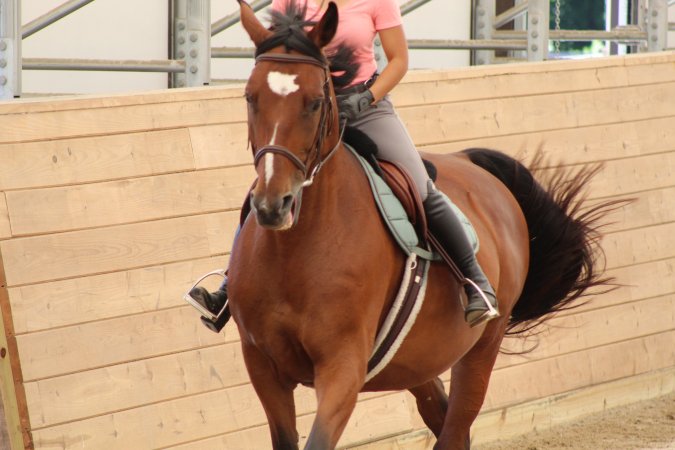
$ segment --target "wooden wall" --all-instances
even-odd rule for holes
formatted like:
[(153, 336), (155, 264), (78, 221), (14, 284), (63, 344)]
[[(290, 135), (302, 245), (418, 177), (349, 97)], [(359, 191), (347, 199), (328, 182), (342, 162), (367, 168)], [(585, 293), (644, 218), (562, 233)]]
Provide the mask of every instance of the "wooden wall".
[[(243, 367), (236, 328), (230, 323), (220, 336), (203, 328), (194, 310), (182, 302), (182, 293), (199, 274), (226, 265), (240, 203), (253, 177), (246, 141), (245, 111), (241, 87), (171, 91), (107, 97), (21, 101), (0, 104), (0, 300), (3, 330), (0, 346), (8, 351), (0, 361), (2, 395), (12, 448), (33, 445), (36, 449), (269, 448), (265, 419)], [(527, 356), (504, 356), (499, 358), (476, 438), (507, 426), (520, 430), (534, 426), (533, 414), (550, 410), (554, 400), (591, 388), (607, 402), (629, 391), (641, 398), (671, 390), (675, 355), (675, 186), (675, 53), (412, 73), (392, 96), (415, 141), (424, 151), (445, 152), (475, 145), (494, 147), (528, 160), (538, 148), (570, 165), (604, 160), (606, 167), (590, 188), (591, 199), (633, 196), (638, 201), (618, 212), (603, 241), (609, 272), (627, 287), (597, 298), (583, 308), (558, 316), (540, 337), (540, 346)], [(350, 446), (395, 436), (424, 446), (423, 425), (406, 393), (364, 394), (341, 443)], [(297, 400), (300, 433), (304, 440), (310, 426), (315, 403), (312, 390), (298, 389)], [(506, 348), (519, 348), (523, 343), (508, 341)], [(648, 376), (651, 383), (630, 382)]]

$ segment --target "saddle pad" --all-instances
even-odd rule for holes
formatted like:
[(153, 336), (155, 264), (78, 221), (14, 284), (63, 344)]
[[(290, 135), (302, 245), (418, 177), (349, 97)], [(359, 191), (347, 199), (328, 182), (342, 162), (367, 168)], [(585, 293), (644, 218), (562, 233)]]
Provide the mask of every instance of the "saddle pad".
[[(411, 223), (401, 203), (384, 180), (376, 173), (370, 164), (349, 145), (345, 144), (346, 148), (355, 156), (362, 166), (367, 177), (376, 203), (383, 218), (394, 238), (406, 255), (414, 253), (425, 259), (436, 259), (430, 251), (419, 247), (419, 239), (414, 227)], [(479, 251), (479, 243), (477, 235), (470, 221), (460, 209), (448, 199), (450, 204), (462, 223), (464, 231), (475, 252)]]

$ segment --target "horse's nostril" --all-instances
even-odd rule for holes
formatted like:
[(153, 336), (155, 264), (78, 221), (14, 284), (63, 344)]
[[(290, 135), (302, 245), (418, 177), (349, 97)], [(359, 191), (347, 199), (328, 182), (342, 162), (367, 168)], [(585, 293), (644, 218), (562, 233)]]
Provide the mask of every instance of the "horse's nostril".
[(286, 210), (290, 208), (292, 204), (293, 200), (293, 196), (289, 194), (284, 197), (282, 201), (283, 201), (282, 206), (282, 210)]

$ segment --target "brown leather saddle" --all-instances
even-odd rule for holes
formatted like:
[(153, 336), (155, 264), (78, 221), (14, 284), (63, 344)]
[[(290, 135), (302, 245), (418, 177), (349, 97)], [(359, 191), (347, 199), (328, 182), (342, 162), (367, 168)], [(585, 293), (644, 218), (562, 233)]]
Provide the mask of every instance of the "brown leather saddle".
[(427, 235), (427, 223), (421, 198), (413, 180), (406, 170), (398, 164), (391, 162), (380, 160), (378, 161), (381, 172), (381, 176), (401, 203), (411, 223), (415, 228), (420, 238), (425, 238)]

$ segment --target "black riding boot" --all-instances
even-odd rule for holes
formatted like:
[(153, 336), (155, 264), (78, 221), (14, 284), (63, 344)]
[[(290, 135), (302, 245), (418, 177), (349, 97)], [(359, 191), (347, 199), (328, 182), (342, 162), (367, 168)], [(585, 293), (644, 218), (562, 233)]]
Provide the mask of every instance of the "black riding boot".
[[(430, 232), (442, 246), (448, 255), (456, 264), (466, 278), (471, 281), (466, 283), (464, 287), (467, 295), (467, 306), (465, 310), (465, 319), (472, 327), (498, 317), (497, 302), (495, 293), (477, 261), (472, 247), (466, 236), (462, 224), (452, 209), (447, 198), (430, 182), (428, 197), (423, 203)], [(493, 307), (488, 307), (487, 300)], [(472, 281), (477, 286), (472, 286)], [(481, 293), (475, 288), (480, 288)]]
[(201, 286), (197, 286), (190, 290), (188, 295), (196, 301), (213, 315), (215, 319), (202, 316), (201, 319), (206, 327), (217, 333), (220, 332), (225, 325), (229, 320), (231, 316), (229, 311), (229, 307), (223, 308), (227, 300), (227, 278), (225, 278), (219, 289), (211, 293)]

